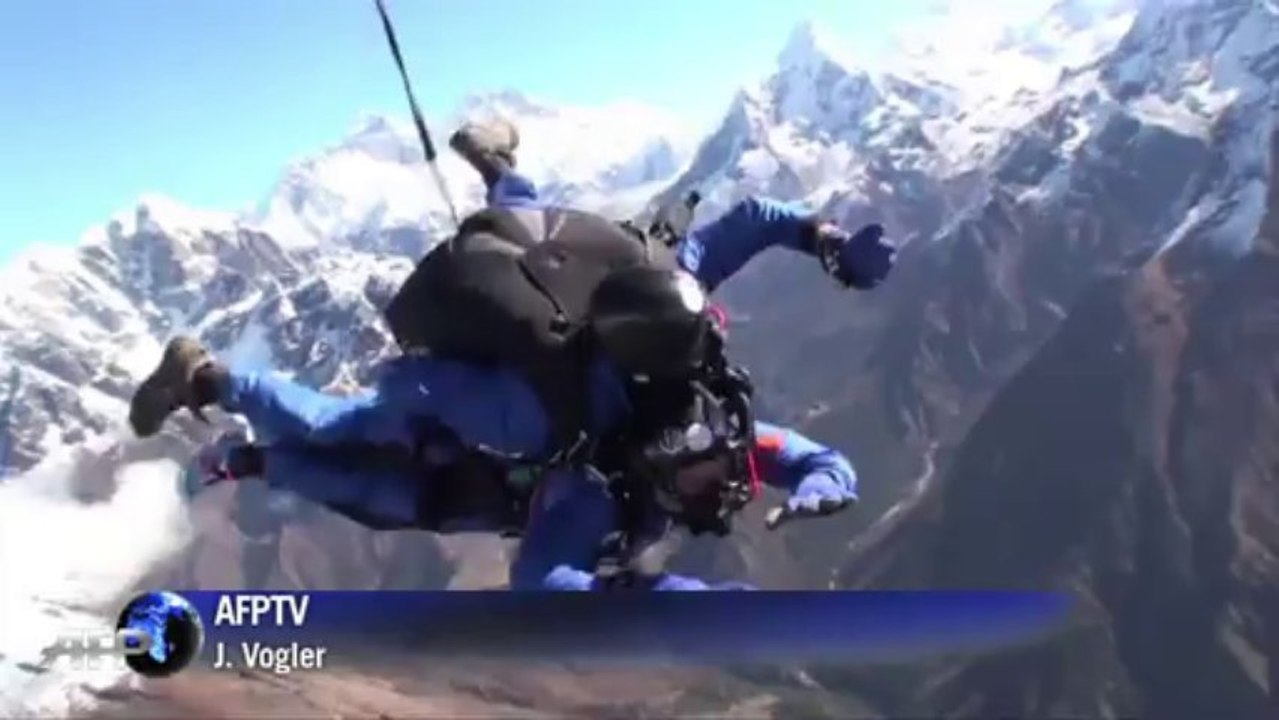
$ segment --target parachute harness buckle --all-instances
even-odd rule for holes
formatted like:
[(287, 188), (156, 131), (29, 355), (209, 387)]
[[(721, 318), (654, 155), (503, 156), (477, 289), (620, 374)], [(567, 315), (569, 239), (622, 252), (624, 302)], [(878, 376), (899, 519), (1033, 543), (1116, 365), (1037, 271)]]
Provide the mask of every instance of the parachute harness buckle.
[(544, 470), (558, 467), (571, 467), (580, 465), (585, 458), (589, 456), (594, 443), (585, 431), (579, 431), (577, 437), (568, 445), (562, 448), (541, 466)]

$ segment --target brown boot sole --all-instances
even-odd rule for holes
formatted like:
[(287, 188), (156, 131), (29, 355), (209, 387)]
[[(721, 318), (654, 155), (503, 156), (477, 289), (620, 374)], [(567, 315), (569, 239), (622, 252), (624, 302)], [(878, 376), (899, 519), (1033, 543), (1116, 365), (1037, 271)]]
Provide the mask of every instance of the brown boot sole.
[(158, 432), (169, 415), (182, 407), (190, 407), (197, 416), (202, 418), (191, 397), (191, 382), (196, 370), (213, 361), (210, 355), (201, 347), (179, 342), (171, 342), (166, 348), (159, 365), (140, 385), (130, 403), (129, 422), (136, 435), (143, 438), (153, 436)]

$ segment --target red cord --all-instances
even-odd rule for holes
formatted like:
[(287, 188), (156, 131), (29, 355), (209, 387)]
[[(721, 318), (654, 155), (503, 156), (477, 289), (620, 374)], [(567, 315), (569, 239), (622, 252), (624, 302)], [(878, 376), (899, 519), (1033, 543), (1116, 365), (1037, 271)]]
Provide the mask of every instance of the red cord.
[(747, 454), (747, 461), (750, 480), (751, 496), (752, 501), (760, 495), (761, 483), (756, 456), (756, 448), (751, 448)]
[(726, 332), (728, 325), (728, 317), (726, 312), (720, 307), (716, 305), (708, 305), (708, 311), (718, 327), (721, 331)]

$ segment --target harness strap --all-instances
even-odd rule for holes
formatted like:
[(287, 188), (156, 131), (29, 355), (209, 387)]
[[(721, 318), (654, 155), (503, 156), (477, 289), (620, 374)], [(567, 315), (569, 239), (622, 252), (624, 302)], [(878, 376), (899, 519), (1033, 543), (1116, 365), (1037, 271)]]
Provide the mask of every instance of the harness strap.
[(411, 113), (424, 153), (424, 158), (430, 169), (433, 178), (449, 210), (454, 226), (459, 227), (459, 216), (451, 194), (438, 166), (436, 150), (411, 85), (403, 57), (392, 22), (384, 4), (384, 0), (376, 0), (376, 6), (389, 47), (401, 79), (403, 87), (410, 106)]

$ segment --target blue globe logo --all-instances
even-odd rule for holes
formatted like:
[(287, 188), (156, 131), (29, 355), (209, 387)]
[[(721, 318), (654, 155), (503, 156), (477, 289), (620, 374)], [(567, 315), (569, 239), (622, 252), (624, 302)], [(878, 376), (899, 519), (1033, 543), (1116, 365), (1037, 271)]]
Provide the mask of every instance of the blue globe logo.
[(130, 601), (122, 611), (116, 625), (117, 630), (129, 629), (144, 634), (151, 639), (145, 652), (127, 655), (125, 661), (131, 669), (146, 677), (167, 677), (183, 669), (197, 656), (203, 643), (204, 629), (196, 609), (184, 598), (172, 592), (162, 591), (143, 594)]

